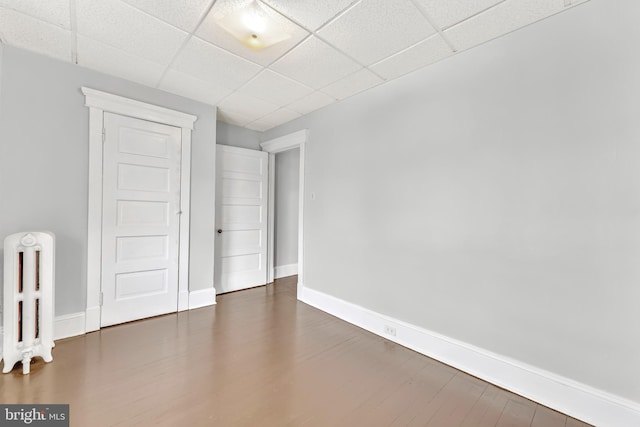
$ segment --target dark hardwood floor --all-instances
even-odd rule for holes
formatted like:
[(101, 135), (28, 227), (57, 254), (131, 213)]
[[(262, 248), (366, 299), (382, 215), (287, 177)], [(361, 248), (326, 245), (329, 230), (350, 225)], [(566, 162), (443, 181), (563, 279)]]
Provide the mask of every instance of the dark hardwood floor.
[(83, 336), (57, 341), (52, 364), (45, 364), (39, 360), (32, 365), (30, 375), (23, 376), (19, 363), (11, 373), (0, 376), (0, 401), (4, 403), (70, 403), (71, 426), (344, 426), (519, 427), (583, 427), (587, 425), (400, 346), (296, 301), (296, 277), (278, 280), (275, 284), (219, 296), (216, 306), (116, 326)]

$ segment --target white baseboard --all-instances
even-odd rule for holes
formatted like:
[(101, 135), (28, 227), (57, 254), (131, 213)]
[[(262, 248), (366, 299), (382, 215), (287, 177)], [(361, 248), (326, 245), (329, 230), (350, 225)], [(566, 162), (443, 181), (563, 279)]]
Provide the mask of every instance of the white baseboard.
[(86, 314), (85, 331), (86, 333), (100, 330), (101, 324), (101, 306), (95, 306), (93, 307), (88, 307), (86, 310)]
[(296, 262), (295, 264), (291, 264), (279, 266), (275, 266), (274, 269), (274, 277), (275, 279), (296, 275), (298, 274), (298, 265)]
[[(53, 332), (54, 340), (56, 340), (85, 334), (85, 312), (79, 312), (66, 315), (56, 316), (54, 320)], [(0, 355), (2, 354), (3, 328), (0, 326)]]
[(187, 291), (179, 291), (178, 296), (178, 312), (184, 311), (189, 309), (189, 292)]
[(84, 312), (79, 312), (66, 315), (56, 316), (54, 322), (54, 340), (85, 334), (86, 316)]
[(216, 293), (215, 288), (208, 288), (201, 290), (193, 291), (189, 292), (189, 310), (194, 309), (212, 305), (216, 304)]
[[(378, 335), (501, 387), (585, 422), (598, 426), (635, 427), (640, 426), (640, 404), (595, 388), (527, 364), (401, 321), (309, 288), (299, 282), (298, 287), (298, 297), (301, 301)], [(386, 326), (396, 329), (395, 337), (384, 333)]]

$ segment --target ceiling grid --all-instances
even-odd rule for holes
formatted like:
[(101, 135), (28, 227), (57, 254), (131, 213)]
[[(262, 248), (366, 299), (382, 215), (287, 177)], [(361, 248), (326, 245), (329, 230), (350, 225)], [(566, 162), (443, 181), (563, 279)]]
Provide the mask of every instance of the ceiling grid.
[[(0, 0), (0, 42), (30, 50), (212, 105), (218, 105), (219, 120), (258, 131), (266, 130), (386, 82), (583, 3), (587, 0), (347, 0), (136, 0)], [(249, 4), (258, 5), (287, 34), (282, 40), (261, 50), (251, 49), (225, 31), (221, 22)]]

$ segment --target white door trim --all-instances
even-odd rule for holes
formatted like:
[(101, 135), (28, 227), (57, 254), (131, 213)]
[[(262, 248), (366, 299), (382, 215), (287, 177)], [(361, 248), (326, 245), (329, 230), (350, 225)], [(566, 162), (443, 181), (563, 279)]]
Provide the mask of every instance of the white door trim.
[(305, 192), (304, 190), (305, 148), (308, 137), (308, 130), (304, 129), (290, 134), (261, 143), (262, 150), (269, 153), (269, 171), (270, 175), (268, 184), (269, 188), (268, 213), (268, 243), (267, 278), (268, 284), (274, 280), (274, 223), (275, 204), (273, 195), (275, 194), (275, 155), (281, 152), (297, 148), (299, 148), (299, 196), (298, 219), (298, 285), (297, 289), (298, 299), (302, 296), (304, 285), (304, 199)]
[(88, 206), (88, 243), (87, 266), (87, 302), (85, 326), (86, 332), (99, 330), (101, 310), (100, 303), (101, 281), (102, 215), (103, 136), (104, 120), (104, 111), (181, 128), (181, 202), (179, 263), (178, 292), (178, 311), (189, 309), (188, 274), (189, 252), (189, 243), (191, 143), (191, 131), (196, 120), (195, 116), (88, 88), (82, 86), (81, 91), (85, 96), (85, 106), (89, 107), (89, 183)]

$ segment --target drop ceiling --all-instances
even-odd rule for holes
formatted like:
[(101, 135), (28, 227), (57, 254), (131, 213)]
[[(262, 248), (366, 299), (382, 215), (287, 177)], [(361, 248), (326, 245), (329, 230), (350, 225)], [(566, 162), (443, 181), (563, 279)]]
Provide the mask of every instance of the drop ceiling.
[(291, 35), (289, 39), (259, 51), (250, 49), (223, 30), (216, 22), (251, 0), (0, 0), (0, 42), (30, 50), (219, 107), (218, 118), (225, 122), (259, 131), (266, 130), (343, 99), (570, 8), (588, 0), (260, 0), (275, 15)]

